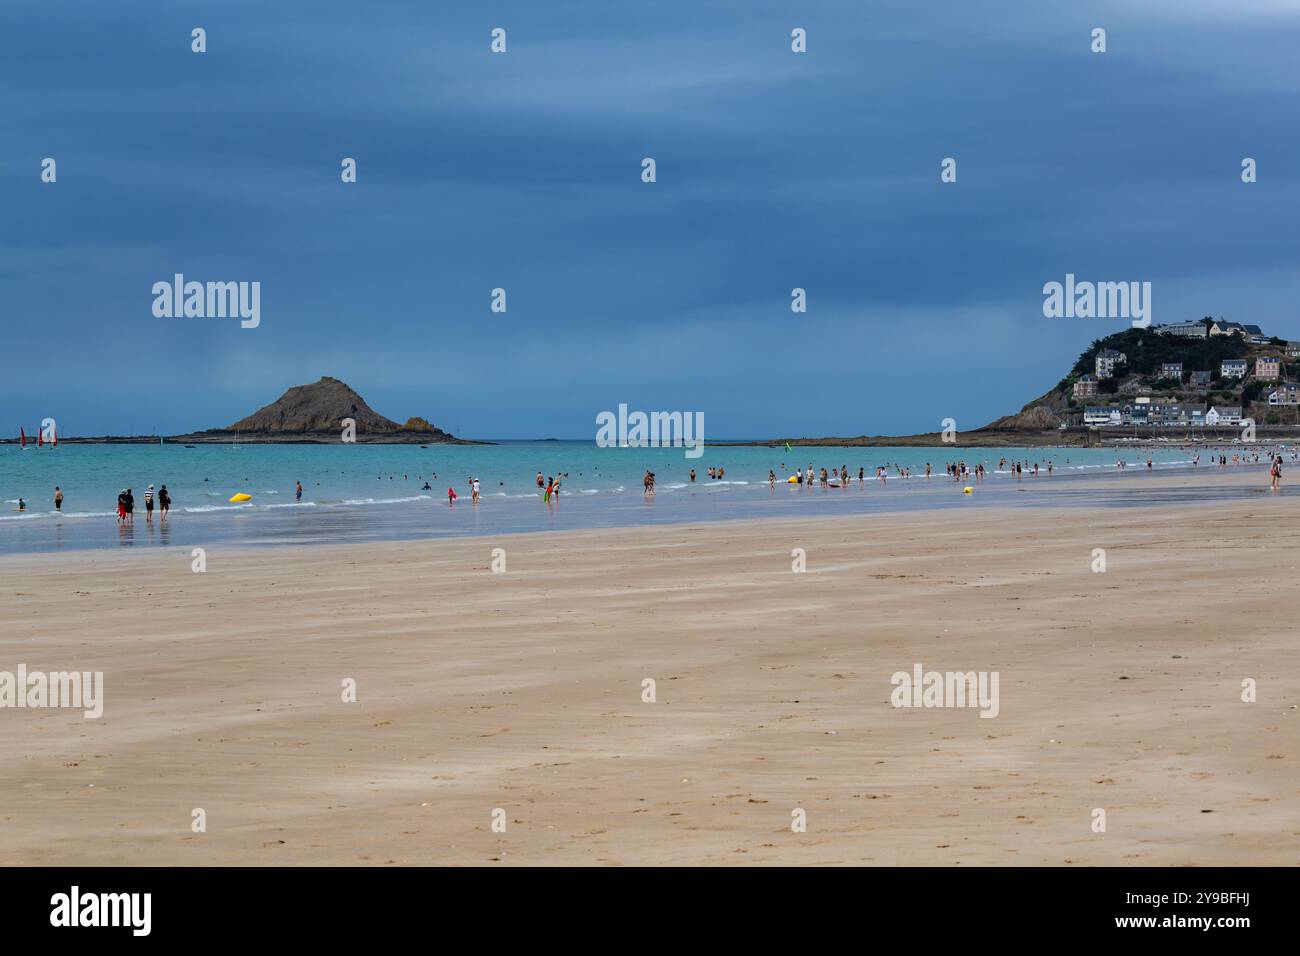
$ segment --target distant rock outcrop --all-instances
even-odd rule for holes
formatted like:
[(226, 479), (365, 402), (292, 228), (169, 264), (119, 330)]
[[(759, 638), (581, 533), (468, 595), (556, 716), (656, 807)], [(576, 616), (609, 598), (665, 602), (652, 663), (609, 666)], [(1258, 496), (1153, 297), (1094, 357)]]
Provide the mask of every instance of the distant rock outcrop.
[(253, 432), (263, 431), (282, 432), (307, 432), (340, 431), (343, 418), (355, 419), (357, 432), (392, 432), (402, 429), (397, 423), (375, 412), (355, 390), (336, 378), (322, 377), (318, 382), (289, 388), (279, 399), (229, 426), (228, 431)]
[(431, 424), (423, 417), (411, 417), (402, 425), (374, 411), (358, 393), (341, 380), (326, 376), (315, 383), (291, 387), (277, 400), (223, 429), (217, 429), (176, 437), (172, 440), (197, 441), (266, 441), (337, 442), (341, 440), (345, 418), (355, 422), (355, 438), (358, 443), (376, 442), (403, 443), (459, 443), (459, 439)]
[(1047, 430), (1057, 428), (1061, 425), (1061, 419), (1047, 404), (1031, 404), (1018, 413), (1000, 418), (986, 426), (984, 430)]

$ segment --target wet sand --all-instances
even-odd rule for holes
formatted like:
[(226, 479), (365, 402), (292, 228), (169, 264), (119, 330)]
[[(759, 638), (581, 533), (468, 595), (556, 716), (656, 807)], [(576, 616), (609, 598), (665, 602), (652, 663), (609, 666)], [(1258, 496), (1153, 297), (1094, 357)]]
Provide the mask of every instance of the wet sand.
[[(86, 720), (79, 710), (0, 710), (0, 863), (11, 864), (1226, 864), (1300, 864), (1300, 639), (1292, 622), (1300, 570), (1300, 511), (1294, 498), (1261, 494), (1250, 500), (1153, 509), (1013, 508), (700, 524), (352, 546), (207, 549), (207, 572), (194, 574), (189, 548), (0, 558), (0, 669), (104, 671), (104, 717)], [(924, 669), (999, 672), (1000, 715), (983, 720), (976, 709), (894, 709), (891, 674)], [(1259, 473), (1182, 480), (1267, 483)], [(1241, 702), (1244, 678), (1257, 681), (1258, 702)], [(807, 573), (791, 572), (794, 548), (806, 551)], [(356, 679), (357, 702), (341, 701), (344, 679)], [(1092, 572), (1094, 548), (1106, 549), (1107, 571)], [(807, 832), (791, 832), (794, 809), (806, 811)], [(493, 548), (505, 549), (505, 573), (492, 573)], [(1106, 833), (1093, 833), (1094, 808), (1106, 810)], [(192, 832), (193, 809), (206, 811), (206, 832)], [(642, 702), (644, 678), (655, 680), (656, 702)], [(500, 807), (507, 831), (491, 828)]]

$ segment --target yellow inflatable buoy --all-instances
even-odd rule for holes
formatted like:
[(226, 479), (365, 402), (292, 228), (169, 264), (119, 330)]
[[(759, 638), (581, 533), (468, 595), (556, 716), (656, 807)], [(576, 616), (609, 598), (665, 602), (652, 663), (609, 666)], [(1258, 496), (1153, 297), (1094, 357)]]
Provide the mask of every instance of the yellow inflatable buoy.
[(969, 486), (965, 486), (963, 490), (963, 494), (973, 494), (973, 487)]
[(797, 483), (798, 481), (797, 477), (792, 476), (787, 479), (788, 484), (789, 483)]
[(248, 501), (252, 499), (251, 495), (244, 493), (237, 493), (227, 500), (231, 503), (240, 503)]

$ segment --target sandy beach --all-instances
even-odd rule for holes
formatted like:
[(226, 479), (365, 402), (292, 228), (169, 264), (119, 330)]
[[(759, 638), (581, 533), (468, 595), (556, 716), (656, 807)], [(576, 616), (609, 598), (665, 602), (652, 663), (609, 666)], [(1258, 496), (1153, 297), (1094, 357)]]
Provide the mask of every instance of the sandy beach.
[[(103, 671), (106, 703), (98, 721), (73, 710), (0, 710), (0, 863), (85, 865), (738, 864), (1297, 865), (1300, 861), (1300, 646), (1292, 620), (1300, 560), (1300, 518), (1293, 501), (1264, 494), (1251, 501), (1149, 509), (1018, 508), (689, 525), (354, 546), (208, 549), (205, 573), (194, 573), (189, 548), (134, 554), (108, 551), (0, 558), (0, 668)], [(891, 674), (924, 669), (998, 672), (1001, 708), (992, 720), (969, 708), (893, 708)], [(792, 549), (806, 552), (806, 573), (792, 573)], [(1257, 681), (1257, 702), (1241, 701), (1245, 678)], [(791, 832), (795, 808), (806, 811), (806, 832)], [(505, 572), (493, 573), (493, 548), (504, 549)], [(356, 680), (356, 703), (341, 699), (347, 678)], [(1095, 548), (1105, 549), (1106, 572), (1093, 572)], [(1094, 809), (1105, 810), (1106, 832), (1093, 832)], [(192, 831), (194, 809), (205, 811), (206, 832)], [(642, 701), (644, 679), (655, 681), (655, 702)], [(1259, 473), (1219, 479), (1266, 483)]]

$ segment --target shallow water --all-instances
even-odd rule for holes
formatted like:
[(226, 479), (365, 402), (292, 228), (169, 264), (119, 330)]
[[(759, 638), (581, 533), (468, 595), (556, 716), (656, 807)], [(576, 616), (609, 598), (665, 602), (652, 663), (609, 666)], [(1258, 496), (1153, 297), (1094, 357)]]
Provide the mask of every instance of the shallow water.
[[(1226, 472), (1259, 469), (1260, 487), (1215, 484), (1211, 474), (1193, 485), (1153, 488), (1143, 480), (1155, 474), (1192, 473), (1190, 451), (1177, 447), (1152, 451), (1153, 469), (1145, 468), (1147, 449), (796, 448), (708, 447), (702, 459), (686, 459), (681, 449), (600, 449), (589, 443), (525, 442), (485, 446), (326, 446), (270, 445), (220, 446), (65, 445), (55, 450), (0, 447), (0, 497), (8, 501), (0, 521), (0, 554), (129, 547), (337, 543), (628, 526), (766, 517), (825, 516), (1016, 504), (1032, 506), (1130, 507), (1250, 498), (1267, 484), (1266, 464), (1230, 467)], [(811, 462), (817, 467), (847, 465), (852, 476), (848, 488), (790, 487), (783, 478)], [(991, 474), (968, 496), (944, 472), (944, 461), (964, 460), (971, 466), (982, 461)], [(172, 491), (173, 509), (167, 523), (145, 521), (143, 490), (151, 481)], [(533, 479), (540, 468), (546, 476), (568, 471), (558, 501), (545, 505)], [(123, 486), (133, 487), (137, 503), (134, 525), (118, 525), (114, 515), (116, 495)], [(1002, 457), (1042, 464), (1039, 478), (993, 473)], [(902, 466), (920, 474), (880, 482), (872, 478), (876, 465)], [(470, 473), (480, 478), (484, 500), (473, 507), (466, 482)], [(641, 479), (647, 467), (657, 473), (657, 494), (644, 496)], [(65, 492), (64, 513), (56, 513), (49, 500), (57, 483)], [(235, 506), (226, 500), (240, 490), (254, 496), (250, 503)], [(709, 480), (707, 467), (725, 466), (724, 480)], [(19, 494), (29, 502), (27, 513), (11, 511)], [(304, 501), (294, 502), (293, 481), (303, 481)], [(450, 484), (461, 497), (449, 508), (445, 494)], [(1215, 474), (1225, 470), (1202, 463), (1199, 472)], [(777, 488), (768, 487), (768, 469), (778, 474)], [(935, 474), (928, 480), (922, 476), (928, 460)], [(1130, 464), (1121, 472), (1114, 463), (1123, 456)], [(859, 466), (866, 470), (866, 482), (855, 479)]]

